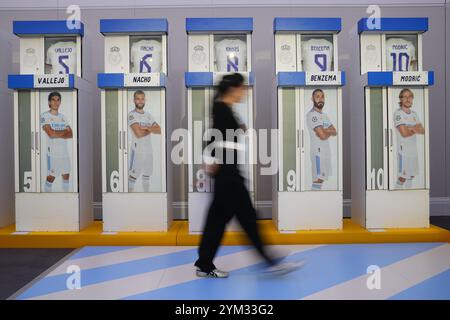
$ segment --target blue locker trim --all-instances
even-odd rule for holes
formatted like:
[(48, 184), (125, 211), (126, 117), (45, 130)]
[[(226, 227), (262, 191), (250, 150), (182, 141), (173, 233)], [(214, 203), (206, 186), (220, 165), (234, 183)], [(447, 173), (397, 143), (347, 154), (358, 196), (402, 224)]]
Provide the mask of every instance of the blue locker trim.
[(32, 89), (34, 86), (34, 75), (30, 75), (26, 74), (28, 75), (8, 75), (8, 88), (11, 89)]
[[(185, 72), (185, 86), (188, 87), (206, 87), (213, 86), (214, 84), (214, 73), (212, 72)], [(254, 76), (252, 72), (250, 72), (249, 74), (248, 85), (253, 87), (254, 83)]]
[(44, 20), (42, 21), (13, 21), (13, 33), (17, 35), (49, 35), (58, 34), (77, 35), (84, 36), (84, 23), (80, 22), (80, 29), (69, 29), (67, 26), (66, 20)]
[(393, 73), (391, 72), (368, 72), (367, 75), (367, 84), (370, 86), (392, 86), (393, 84)]
[(306, 76), (305, 72), (278, 72), (277, 77), (277, 82), (278, 86), (305, 86), (306, 84)]
[(186, 87), (205, 86), (213, 86), (213, 73), (211, 72), (185, 72), (185, 83)]
[(341, 71), (341, 84), (342, 86), (346, 85), (346, 75), (345, 71)]
[(100, 88), (120, 88), (124, 87), (124, 74), (122, 73), (99, 73), (97, 76), (97, 86)]
[(380, 32), (403, 31), (416, 31), (420, 33), (428, 31), (428, 18), (381, 18), (380, 29), (371, 29), (367, 26), (367, 22), (370, 18), (363, 18), (358, 21), (358, 33), (367, 32)]
[(434, 85), (434, 71), (428, 71), (428, 84), (429, 86)]
[(73, 74), (69, 74), (69, 88), (75, 88), (75, 75)]
[(186, 18), (186, 32), (202, 32), (225, 31), (238, 31), (249, 32), (253, 31), (253, 18)]
[(161, 73), (160, 76), (160, 87), (165, 87), (166, 85), (166, 77), (164, 73)]
[(341, 18), (274, 18), (274, 31), (326, 31), (337, 32), (341, 31)]
[(122, 33), (155, 32), (168, 33), (168, 23), (167, 19), (100, 19), (100, 31), (102, 34), (113, 33)]

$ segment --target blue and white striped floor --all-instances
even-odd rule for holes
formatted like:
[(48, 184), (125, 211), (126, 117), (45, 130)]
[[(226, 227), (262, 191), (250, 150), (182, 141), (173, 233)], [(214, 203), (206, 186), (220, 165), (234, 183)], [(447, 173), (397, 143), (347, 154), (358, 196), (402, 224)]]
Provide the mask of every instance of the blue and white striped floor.
[[(197, 254), (197, 247), (84, 247), (51, 268), (47, 272), (14, 295), (13, 299), (166, 299), (170, 300), (185, 299), (203, 300), (218, 299), (433, 299), (450, 299), (450, 243), (404, 243), (398, 244), (297, 245), (291, 246), (271, 246), (278, 255), (288, 255), (286, 261), (307, 261), (304, 267), (290, 274), (281, 277), (261, 275), (258, 271), (263, 263), (249, 246), (225, 246), (221, 248), (215, 262), (219, 268), (231, 271), (230, 277), (226, 279), (204, 279), (196, 278), (193, 267)], [(69, 290), (67, 283), (74, 279), (74, 275), (67, 272), (72, 266), (79, 266), (81, 289)], [(374, 283), (373, 278), (376, 274), (367, 274), (367, 268), (374, 265), (379, 267), (379, 289), (369, 289), (367, 283)]]

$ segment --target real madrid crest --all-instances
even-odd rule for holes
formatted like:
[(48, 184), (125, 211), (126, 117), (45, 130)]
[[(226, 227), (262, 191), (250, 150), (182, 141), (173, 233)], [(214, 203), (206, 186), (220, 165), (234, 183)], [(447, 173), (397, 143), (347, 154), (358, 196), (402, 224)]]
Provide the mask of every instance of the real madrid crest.
[(192, 61), (196, 64), (202, 64), (206, 61), (206, 57), (205, 50), (204, 46), (200, 45), (196, 45), (193, 49), (194, 51), (192, 55)]
[(27, 48), (25, 51), (24, 61), (24, 65), (28, 67), (31, 67), (37, 64), (37, 58), (36, 53), (34, 48)]
[(280, 58), (280, 62), (281, 62), (284, 64), (288, 64), (292, 62), (293, 58), (293, 56), (291, 50), (291, 46), (287, 44), (285, 44), (281, 46), (281, 50), (279, 54)]
[(108, 58), (110, 64), (115, 65), (116, 65), (120, 64), (122, 57), (121, 58), (120, 48), (117, 46), (112, 46), (110, 49), (110, 50)]

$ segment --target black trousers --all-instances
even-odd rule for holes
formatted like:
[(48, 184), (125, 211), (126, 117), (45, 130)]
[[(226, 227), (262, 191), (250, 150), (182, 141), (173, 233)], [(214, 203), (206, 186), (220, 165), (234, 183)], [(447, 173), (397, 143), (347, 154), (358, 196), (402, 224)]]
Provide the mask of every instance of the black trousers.
[(222, 240), (227, 223), (235, 216), (252, 243), (268, 264), (273, 265), (275, 263), (265, 250), (257, 226), (257, 215), (252, 203), (249, 193), (244, 183), (244, 179), (240, 175), (237, 169), (221, 168), (215, 178), (214, 191), (214, 196), (203, 229), (203, 234), (198, 252), (200, 257), (194, 264), (204, 272), (210, 272), (216, 268), (213, 261)]

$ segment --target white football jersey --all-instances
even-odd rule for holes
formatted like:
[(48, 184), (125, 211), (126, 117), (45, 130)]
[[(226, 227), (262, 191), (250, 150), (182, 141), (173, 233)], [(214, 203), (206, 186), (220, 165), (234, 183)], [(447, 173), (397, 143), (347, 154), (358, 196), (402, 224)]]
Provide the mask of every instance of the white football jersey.
[[(69, 157), (68, 148), (68, 139), (58, 138), (51, 138), (44, 132), (43, 132), (47, 137), (46, 141), (47, 147), (46, 151), (49, 156), (58, 158), (63, 157)], [(45, 125), (50, 125), (51, 129), (55, 131), (62, 131), (70, 127), (70, 124), (64, 115), (60, 113), (54, 115), (48, 111), (41, 114), (41, 118), (40, 120), (42, 131)]]
[(77, 57), (76, 46), (75, 42), (71, 41), (62, 41), (54, 44), (50, 46), (47, 52), (46, 63), (47, 64), (51, 65), (51, 74), (61, 74), (76, 73), (76, 65)]
[(331, 155), (330, 145), (328, 140), (321, 140), (316, 134), (314, 130), (317, 127), (321, 126), (324, 128), (329, 128), (332, 124), (329, 118), (325, 113), (317, 111), (313, 108), (307, 113), (307, 125), (309, 130), (311, 146), (310, 145), (311, 151), (311, 156), (316, 156), (316, 155), (324, 157), (330, 157)]
[(387, 71), (410, 71), (411, 67), (412, 61), (416, 60), (415, 47), (412, 42), (406, 40), (401, 38), (391, 38), (386, 41), (387, 67)]
[(247, 51), (246, 44), (244, 41), (237, 39), (225, 39), (215, 44), (215, 58), (218, 72), (240, 72), (247, 71)]
[(140, 73), (161, 72), (162, 64), (162, 46), (160, 42), (155, 40), (141, 40), (132, 44), (131, 53), (132, 73)]
[(138, 123), (140, 127), (151, 127), (156, 122), (149, 112), (145, 112), (141, 113), (135, 110), (130, 111), (128, 117), (128, 125), (130, 128), (132, 138), (131, 145), (131, 150), (133, 150), (137, 153), (145, 153), (147, 154), (152, 153), (151, 134), (140, 138), (136, 137), (132, 129), (131, 130), (131, 125)]
[[(417, 145), (417, 139), (416, 134), (408, 137), (403, 137), (397, 129), (397, 149), (400, 154), (407, 156), (418, 156)], [(412, 127), (420, 123), (417, 113), (411, 110), (411, 113), (406, 113), (401, 107), (394, 112), (394, 125), (396, 128), (401, 125), (405, 125), (409, 127)]]
[(311, 39), (302, 43), (302, 53), (303, 67), (304, 71), (311, 72), (331, 71), (331, 67), (333, 60), (333, 44), (329, 41), (325, 39)]

